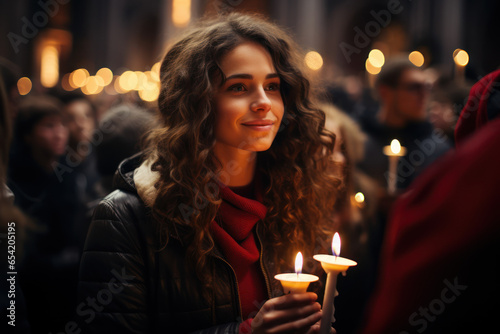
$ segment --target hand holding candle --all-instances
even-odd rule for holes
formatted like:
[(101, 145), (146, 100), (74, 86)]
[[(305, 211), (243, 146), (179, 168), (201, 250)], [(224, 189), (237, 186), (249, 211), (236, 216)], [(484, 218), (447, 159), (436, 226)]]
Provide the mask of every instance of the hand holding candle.
[(406, 155), (406, 148), (401, 146), (398, 140), (395, 139), (391, 141), (391, 146), (385, 146), (383, 150), (384, 154), (389, 157), (389, 161), (388, 184), (388, 194), (395, 194), (396, 190), (397, 176), (397, 172), (398, 162), (400, 157)]
[(333, 255), (315, 255), (314, 259), (320, 262), (327, 275), (326, 286), (323, 303), (323, 315), (321, 321), (320, 333), (323, 334), (330, 333), (332, 319), (334, 312), (334, 301), (336, 290), (337, 275), (341, 272), (345, 272), (350, 267), (358, 264), (354, 261), (340, 257), (340, 251), (341, 245), (339, 233), (335, 233), (332, 242), (332, 249)]
[(291, 273), (285, 274), (279, 274), (275, 276), (275, 279), (280, 280), (284, 290), (284, 294), (293, 293), (305, 293), (310, 283), (318, 280), (319, 278), (317, 276), (308, 274), (301, 274), (303, 263), (303, 257), (301, 252), (298, 252), (295, 262), (295, 274)]

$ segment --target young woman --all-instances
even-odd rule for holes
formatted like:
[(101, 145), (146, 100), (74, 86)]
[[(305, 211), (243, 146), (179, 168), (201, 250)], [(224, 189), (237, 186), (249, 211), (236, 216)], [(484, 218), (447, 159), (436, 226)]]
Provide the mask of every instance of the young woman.
[(324, 113), (314, 106), (308, 81), (300, 68), (302, 60), (294, 43), (283, 31), (259, 17), (231, 14), (200, 24), (174, 45), (166, 55), (161, 66), (161, 90), (159, 101), (161, 127), (151, 133), (148, 148), (143, 154), (124, 161), (118, 171), (117, 189), (104, 200), (95, 211), (82, 260), (80, 278), (80, 294), (82, 301), (76, 313), (92, 333), (107, 332), (134, 333), (177, 333), (199, 331), (210, 333), (316, 332), (322, 309), (314, 292), (284, 296), (280, 283), (273, 278), (276, 273), (292, 271), (295, 254), (301, 250), (307, 259), (323, 249), (321, 241), (331, 237), (328, 220), (335, 198), (339, 181), (329, 170), (329, 158), (334, 148), (334, 136), (324, 129)]

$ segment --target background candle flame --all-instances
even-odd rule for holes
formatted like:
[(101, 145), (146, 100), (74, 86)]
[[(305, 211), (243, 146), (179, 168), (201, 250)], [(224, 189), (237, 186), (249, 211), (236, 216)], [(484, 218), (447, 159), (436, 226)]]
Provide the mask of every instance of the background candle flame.
[(295, 271), (297, 274), (301, 273), (303, 265), (303, 257), (301, 252), (298, 252), (296, 257), (295, 264)]
[(392, 153), (397, 154), (399, 154), (401, 150), (401, 146), (400, 143), (397, 139), (393, 139), (391, 142), (391, 149)]
[(340, 256), (341, 244), (340, 236), (339, 235), (337, 231), (334, 235), (332, 242), (332, 251), (334, 256)]

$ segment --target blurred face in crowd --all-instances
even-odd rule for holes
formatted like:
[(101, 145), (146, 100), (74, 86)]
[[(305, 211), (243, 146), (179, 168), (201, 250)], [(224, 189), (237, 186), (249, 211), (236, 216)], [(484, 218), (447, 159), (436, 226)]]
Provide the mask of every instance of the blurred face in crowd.
[(76, 100), (68, 104), (65, 108), (66, 120), (66, 124), (69, 130), (70, 136), (70, 140), (72, 144), (76, 144), (82, 142), (86, 143), (90, 141), (92, 135), (95, 128), (95, 121), (92, 108), (90, 104), (84, 99), (79, 99), (81, 100)]
[(250, 42), (246, 42), (241, 44), (227, 54), (221, 61), (221, 69), (227, 80), (221, 84), (215, 95), (214, 102), (216, 115), (215, 128), (216, 145), (215, 149), (216, 153), (236, 151), (240, 149), (255, 152), (269, 149), (278, 131), (284, 112), (284, 106), (280, 91), (280, 79), (275, 69), (269, 53), (260, 45)]
[(61, 116), (57, 115), (51, 115), (43, 118), (34, 126), (30, 135), (28, 135), (27, 141), (33, 152), (47, 156), (54, 157), (63, 155), (66, 148), (68, 137), (68, 130), (64, 124)]
[(381, 94), (383, 100), (389, 111), (389, 116), (396, 120), (396, 122), (402, 123), (414, 121), (421, 121), (426, 119), (427, 115), (427, 107), (430, 89), (423, 71), (416, 69), (406, 69), (401, 75), (399, 83), (396, 87), (384, 87), (385, 92)]

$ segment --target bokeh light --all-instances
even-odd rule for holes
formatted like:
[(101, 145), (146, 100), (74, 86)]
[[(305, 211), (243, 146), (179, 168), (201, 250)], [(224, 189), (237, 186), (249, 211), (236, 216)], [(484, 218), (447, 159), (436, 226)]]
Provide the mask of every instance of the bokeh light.
[(88, 79), (86, 84), (82, 87), (81, 88), (83, 93), (87, 95), (91, 95), (100, 93), (102, 91), (103, 87), (99, 85), (99, 80), (94, 76), (90, 76)]
[(314, 51), (309, 51), (305, 56), (304, 60), (306, 65), (306, 66), (312, 70), (319, 70), (323, 65), (323, 59), (321, 55), (318, 52)]
[(72, 87), (76, 88), (80, 88), (86, 85), (87, 82), (89, 77), (89, 72), (85, 69), (81, 68), (74, 71), (70, 74), (69, 82)]
[(191, 17), (191, 0), (172, 0), (172, 21), (175, 26), (179, 27), (183, 27), (189, 24)]
[(113, 78), (113, 72), (108, 68), (102, 68), (98, 70), (95, 76), (98, 77), (102, 78), (102, 85), (105, 86), (109, 85), (112, 82)]
[(371, 50), (368, 56), (368, 58), (372, 66), (380, 68), (384, 65), (385, 61), (385, 57), (382, 51), (378, 49), (374, 49), (372, 50)]
[(381, 72), (381, 67), (377, 67), (373, 65), (370, 61), (370, 58), (367, 58), (365, 64), (366, 71), (370, 74), (375, 75), (376, 75)]
[(70, 73), (66, 73), (62, 78), (61, 80), (61, 84), (62, 88), (66, 91), (72, 91), (77, 88), (75, 87), (73, 87), (70, 83)]
[(128, 92), (136, 88), (138, 82), (138, 78), (136, 73), (132, 71), (126, 71), (120, 76), (119, 81), (119, 85), (122, 91)]
[(27, 77), (22, 77), (17, 81), (17, 85), (18, 91), (20, 95), (26, 95), (30, 92), (32, 88), (32, 84), (31, 80)]
[(152, 78), (156, 81), (160, 82), (160, 72), (161, 62), (158, 62), (154, 64), (151, 69)]
[(138, 93), (141, 99), (148, 102), (152, 102), (158, 99), (159, 93), (159, 88), (160, 87), (156, 86), (149, 89), (144, 89), (139, 91)]
[(461, 66), (465, 66), (468, 64), (469, 60), (469, 56), (467, 52), (465, 50), (457, 49), (454, 53), (454, 60), (457, 65)]
[(425, 61), (424, 57), (422, 53), (418, 51), (414, 51), (410, 53), (408, 58), (415, 66), (419, 67), (423, 66), (423, 65)]
[(59, 52), (56, 47), (52, 46), (47, 46), (43, 48), (41, 55), (40, 72), (40, 81), (43, 86), (49, 88), (54, 87), (58, 83), (59, 79)]

